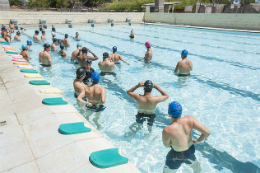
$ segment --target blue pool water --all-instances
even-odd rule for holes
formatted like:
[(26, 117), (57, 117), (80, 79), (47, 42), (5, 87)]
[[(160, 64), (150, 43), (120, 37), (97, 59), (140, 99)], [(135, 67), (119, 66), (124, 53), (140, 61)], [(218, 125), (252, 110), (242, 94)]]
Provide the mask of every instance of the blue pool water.
[[(161, 137), (162, 129), (171, 123), (170, 119), (167, 114), (167, 106), (169, 102), (176, 100), (183, 105), (183, 115), (192, 115), (211, 130), (211, 135), (205, 142), (195, 145), (197, 159), (201, 162), (202, 172), (260, 172), (260, 137), (259, 132), (260, 94), (259, 80), (260, 72), (260, 35), (251, 33), (218, 31), (175, 27), (169, 26), (143, 25), (115, 25), (113, 28), (108, 25), (97, 25), (93, 28), (89, 26), (80, 25), (73, 28), (57, 28), (57, 38), (63, 38), (65, 33), (69, 34), (70, 47), (66, 49), (70, 56), (66, 58), (59, 57), (56, 52), (51, 52), (52, 60), (55, 64), (50, 71), (39, 66), (38, 55), (43, 49), (42, 44), (33, 44), (31, 54), (32, 59), (29, 63), (37, 70), (54, 86), (64, 91), (64, 97), (81, 112), (84, 117), (91, 123), (108, 139), (117, 147), (121, 149), (123, 154), (142, 172), (157, 173), (162, 172), (166, 155), (170, 149), (163, 147)], [(101, 61), (103, 52), (111, 52), (113, 46), (118, 46), (118, 51), (130, 65), (124, 64), (116, 69), (117, 77), (109, 76), (102, 77), (100, 84), (107, 89), (106, 110), (100, 114), (90, 114), (83, 108), (79, 107), (73, 95), (73, 83), (76, 67), (70, 60), (71, 52), (76, 49), (77, 42), (72, 39), (77, 30), (82, 38), (80, 42), (98, 56), (100, 60), (93, 62), (92, 66), (96, 71), (100, 71), (97, 64)], [(150, 135), (145, 122), (143, 128), (134, 136), (128, 135), (130, 125), (135, 122), (135, 116), (137, 112), (137, 106), (134, 100), (127, 95), (126, 91), (142, 80), (144, 81), (148, 79), (156, 83), (169, 94), (170, 98), (165, 102), (158, 104), (156, 111), (156, 117), (153, 127), (153, 131)], [(192, 75), (188, 77), (178, 77), (172, 72), (180, 59), (180, 51), (186, 49), (190, 52), (188, 57), (194, 64)], [(146, 50), (144, 44), (147, 40), (152, 43), (153, 58), (151, 64), (145, 64), (137, 60), (144, 56)], [(12, 43), (13, 47), (20, 51), (21, 45), (25, 43), (27, 39), (32, 37), (36, 28), (29, 28), (21, 37), (21, 42)], [(183, 164), (179, 172), (193, 172), (188, 166)], [(51, 29), (46, 29), (47, 43), (51, 44)], [(135, 40), (130, 40), (128, 36), (132, 28), (136, 36)], [(197, 138), (200, 134), (194, 130), (193, 137)], [(158, 91), (153, 90), (152, 95), (159, 95)], [(142, 88), (135, 91), (142, 94)]]

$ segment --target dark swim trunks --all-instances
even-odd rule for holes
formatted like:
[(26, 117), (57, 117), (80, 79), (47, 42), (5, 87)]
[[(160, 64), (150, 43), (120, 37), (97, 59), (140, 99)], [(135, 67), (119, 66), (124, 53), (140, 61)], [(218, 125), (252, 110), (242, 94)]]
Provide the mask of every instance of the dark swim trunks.
[[(85, 95), (82, 99), (85, 101), (88, 101), (87, 97)], [(74, 97), (77, 98), (78, 97), (77, 93), (74, 93)]]
[(178, 76), (189, 76), (190, 74), (191, 73), (187, 74), (178, 74)]
[(51, 67), (51, 65), (40, 64), (44, 67)]
[(117, 62), (115, 63), (116, 65), (121, 64), (120, 62)]
[(137, 112), (139, 113), (136, 115), (136, 122), (140, 124), (144, 124), (143, 123), (146, 118), (148, 122), (147, 124), (151, 126), (153, 125), (154, 120), (156, 116), (155, 114), (146, 114)]
[(104, 105), (100, 105), (99, 108), (97, 108), (94, 106), (87, 107), (87, 109), (94, 110), (92, 111), (98, 112), (103, 111), (106, 107)]
[(112, 72), (101, 72), (100, 74), (101, 76), (110, 75), (116, 76), (116, 73)]
[(171, 148), (171, 149), (167, 155), (166, 158), (165, 165), (169, 167), (171, 169), (178, 169), (181, 165), (182, 163), (191, 164), (193, 163), (189, 160), (195, 161), (196, 160), (195, 151), (195, 147), (193, 144), (188, 150), (180, 152), (177, 152)]

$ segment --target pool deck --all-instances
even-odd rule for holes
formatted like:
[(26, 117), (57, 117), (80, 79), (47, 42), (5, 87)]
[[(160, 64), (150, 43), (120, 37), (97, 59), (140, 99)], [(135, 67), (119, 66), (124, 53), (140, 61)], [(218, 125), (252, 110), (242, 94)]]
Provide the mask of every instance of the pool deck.
[[(6, 121), (5, 125), (0, 126), (0, 173), (8, 173), (20, 172), (32, 173), (46, 173), (44, 172), (61, 173), (69, 172), (78, 173), (137, 173), (141, 172), (129, 162), (126, 164), (104, 169), (100, 169), (93, 166), (89, 161), (89, 157), (92, 152), (110, 148), (114, 148), (114, 146), (82, 116), (72, 104), (57, 106), (47, 106), (42, 104), (42, 98), (59, 97), (63, 97), (59, 94), (40, 94), (39, 89), (52, 88), (52, 85), (38, 86), (29, 84), (29, 80), (40, 80), (32, 78), (25, 78), (18, 67), (12, 63), (11, 56), (5, 53), (3, 48), (0, 45), (0, 58), (1, 62), (0, 67), (0, 122)], [(85, 126), (91, 128), (91, 132), (72, 135), (63, 135), (58, 132), (59, 125), (63, 123), (72, 123), (75, 122), (84, 122)]]

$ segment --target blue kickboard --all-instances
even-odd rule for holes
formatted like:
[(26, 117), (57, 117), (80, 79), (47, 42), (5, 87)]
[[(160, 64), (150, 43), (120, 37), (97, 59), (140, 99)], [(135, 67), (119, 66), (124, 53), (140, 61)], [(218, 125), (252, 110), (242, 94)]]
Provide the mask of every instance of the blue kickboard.
[(64, 105), (68, 104), (68, 102), (62, 99), (64, 98), (60, 97), (57, 97), (55, 98), (44, 98), (42, 101), (43, 104), (48, 105)]
[(77, 122), (79, 123), (75, 123), (61, 124), (59, 127), (59, 132), (63, 134), (74, 134), (81, 133), (90, 132), (91, 130), (91, 129), (84, 126), (84, 122)]
[(99, 168), (107, 168), (120, 165), (125, 164), (128, 162), (128, 159), (120, 155), (118, 151), (118, 148), (111, 148), (113, 149), (108, 149), (94, 152), (90, 155), (89, 159), (92, 164), (93, 165)]

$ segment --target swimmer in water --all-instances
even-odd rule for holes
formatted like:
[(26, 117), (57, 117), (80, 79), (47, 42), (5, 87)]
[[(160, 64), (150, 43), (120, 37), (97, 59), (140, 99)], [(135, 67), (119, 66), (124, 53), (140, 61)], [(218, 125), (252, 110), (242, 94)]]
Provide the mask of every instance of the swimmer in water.
[(43, 29), (42, 31), (41, 40), (44, 41), (46, 40), (46, 35), (45, 37), (46, 33)]
[(59, 41), (55, 38), (54, 37), (53, 42), (51, 45), (51, 49), (52, 51), (56, 51), (57, 50), (56, 46), (59, 45), (58, 42)]
[(83, 83), (88, 86), (90, 86), (92, 83), (91, 77), (92, 75), (95, 71), (91, 66), (92, 66), (92, 60), (88, 59), (85, 60), (85, 64), (84, 68), (86, 73), (84, 80), (83, 78)]
[(27, 41), (27, 52), (29, 50), (31, 45), (32, 45), (32, 41), (30, 39), (28, 40)]
[(35, 35), (33, 37), (33, 41), (36, 42), (40, 42), (42, 41), (38, 38), (39, 32), (38, 30), (35, 30)]
[(65, 38), (61, 40), (61, 43), (63, 43), (65, 47), (69, 47), (69, 45), (68, 34), (65, 34)]
[[(79, 64), (78, 60), (77, 60), (77, 54), (78, 54), (80, 49), (82, 49), (82, 44), (81, 43), (77, 43), (77, 49), (76, 50), (72, 52), (72, 55), (71, 55), (71, 61), (75, 61), (75, 64)], [(76, 61), (75, 61), (76, 60)]]
[(117, 47), (115, 46), (111, 49), (113, 49), (113, 53), (109, 55), (110, 61), (115, 63), (116, 64), (120, 64), (119, 60), (120, 60), (129, 65), (131, 65), (125, 61), (122, 56), (123, 55), (118, 54), (117, 51)]
[(56, 30), (53, 24), (52, 26), (52, 32), (56, 32)]
[(55, 32), (51, 32), (52, 36), (52, 40), (56, 37), (56, 33)]
[(14, 31), (14, 27), (15, 29), (13, 22), (11, 20), (9, 24), (10, 32), (13, 33)]
[(150, 63), (152, 59), (153, 54), (151, 48), (151, 44), (148, 40), (145, 44), (146, 48), (147, 48), (147, 52), (145, 53), (145, 57), (142, 59), (138, 61), (140, 61), (144, 60), (145, 63)]
[(181, 56), (182, 60), (178, 62), (174, 71), (175, 74), (178, 74), (178, 76), (188, 76), (190, 75), (190, 71), (192, 71), (193, 67), (193, 65), (191, 61), (187, 59), (188, 53), (188, 51), (187, 50), (183, 50), (181, 54)]
[(102, 76), (107, 75), (114, 75), (116, 74), (112, 71), (115, 69), (115, 64), (114, 62), (110, 62), (109, 59), (109, 55), (106, 51), (104, 54), (103, 52), (103, 61), (98, 63), (99, 68), (101, 71), (100, 75)]
[(15, 36), (14, 37), (15, 40), (20, 41), (20, 38), (19, 38), (21, 34), (19, 31), (17, 31)]
[[(79, 94), (83, 91), (84, 91), (85, 86), (86, 87), (84, 83), (83, 82), (84, 77), (85, 79), (86, 73), (86, 72), (84, 68), (82, 67), (81, 67), (77, 69), (76, 74), (76, 78), (73, 83), (74, 89), (74, 97), (77, 98)], [(87, 101), (87, 98), (85, 97), (82, 98), (84, 99), (82, 100)]]
[(22, 52), (19, 54), (23, 56), (23, 58), (27, 60), (27, 61), (31, 59), (30, 56), (29, 52), (27, 50), (27, 45), (25, 44), (23, 45), (22, 46)]
[(51, 65), (54, 65), (51, 60), (50, 51), (51, 49), (49, 44), (47, 43), (45, 43), (44, 46), (44, 51), (40, 52), (39, 55), (39, 61), (43, 67), (51, 67)]
[(76, 32), (76, 36), (72, 39), (74, 39), (78, 41), (82, 38), (80, 37), (78, 32)]
[[(84, 47), (78, 52), (77, 57), (78, 61), (83, 68), (85, 65), (85, 60), (87, 59), (91, 59), (93, 61), (97, 60), (98, 58), (94, 53), (85, 47)], [(88, 52), (89, 52), (95, 57), (88, 56)]]
[(133, 30), (131, 30), (131, 34), (128, 36), (133, 39), (134, 37), (135, 39), (135, 33), (134, 35)]
[(7, 27), (3, 26), (2, 29), (2, 36), (5, 40), (7, 42), (11, 43), (11, 39), (8, 35)]
[[(99, 85), (100, 76), (98, 72), (94, 72), (91, 77), (93, 82), (91, 86), (86, 86), (82, 92), (78, 95), (77, 100), (80, 102), (86, 103), (86, 107), (100, 111), (104, 110), (105, 107), (102, 105), (105, 103), (106, 97), (106, 89), (103, 87)], [(87, 102), (82, 99), (86, 96), (88, 98), (88, 102)]]
[[(135, 134), (140, 130), (143, 125), (144, 120), (147, 119), (148, 123), (148, 131), (151, 132), (152, 130), (153, 123), (156, 116), (154, 112), (158, 103), (162, 102), (168, 99), (169, 95), (164, 91), (155, 83), (153, 83), (149, 80), (148, 79), (145, 83), (142, 81), (140, 82), (135, 86), (127, 91), (127, 94), (137, 102), (138, 106), (138, 113), (136, 116), (136, 122), (129, 127), (129, 128), (132, 132), (131, 133)], [(152, 96), (151, 94), (153, 87), (161, 93), (161, 96)], [(144, 94), (142, 95), (133, 92), (138, 88), (142, 87), (145, 88), (144, 89)]]
[(61, 43), (60, 45), (60, 49), (62, 49), (57, 53), (59, 54), (63, 57), (66, 57), (67, 56), (67, 52), (65, 51), (64, 50), (65, 46)]
[[(162, 173), (175, 173), (182, 164), (185, 163), (193, 169), (195, 173), (200, 173), (201, 169), (200, 164), (196, 158), (195, 153), (195, 148), (194, 144), (204, 141), (211, 133), (207, 128), (193, 117), (189, 115), (184, 116), (183, 118), (181, 117), (182, 111), (182, 107), (179, 102), (174, 101), (169, 104), (168, 110), (168, 114), (172, 121), (172, 122), (169, 126), (165, 127), (162, 133), (162, 138), (164, 146), (172, 149), (169, 152), (166, 157), (165, 165)], [(192, 139), (192, 129), (199, 131), (201, 134), (198, 139)]]

